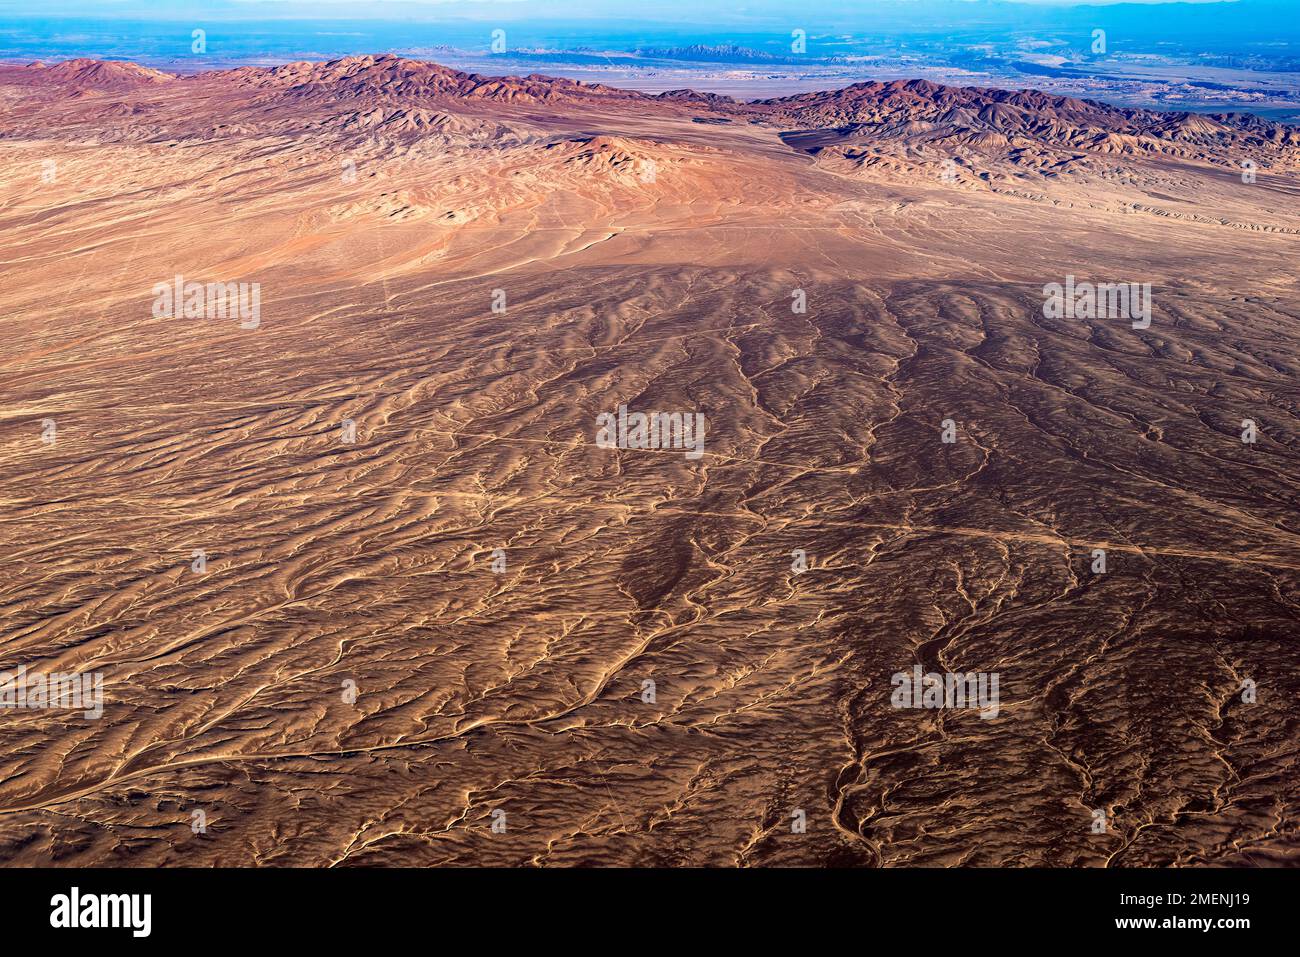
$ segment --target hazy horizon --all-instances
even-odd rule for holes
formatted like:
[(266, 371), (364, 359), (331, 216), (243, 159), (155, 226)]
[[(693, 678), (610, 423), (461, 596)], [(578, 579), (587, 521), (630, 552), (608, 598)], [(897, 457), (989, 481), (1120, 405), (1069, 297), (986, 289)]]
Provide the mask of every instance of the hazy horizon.
[[(628, 9), (586, 0), (390, 0), (372, 3), (338, 0), (309, 4), (276, 0), (205, 0), (145, 5), (135, 0), (81, 0), (48, 14), (7, 0), (0, 1), (0, 60), (124, 59), (182, 74), (237, 65), (267, 65), (389, 52), (495, 76), (541, 73), (644, 90), (684, 86), (746, 98), (839, 87), (869, 79), (924, 78), (947, 84), (1032, 89), (1151, 108), (1216, 112), (1242, 110), (1293, 123), (1300, 117), (1300, 28), (1281, 0), (1218, 0), (1096, 4), (1023, 0), (878, 0), (848, 9), (838, 4), (762, 0), (742, 5), (712, 1), (659, 0)], [(203, 53), (190, 49), (195, 28), (206, 36)]]

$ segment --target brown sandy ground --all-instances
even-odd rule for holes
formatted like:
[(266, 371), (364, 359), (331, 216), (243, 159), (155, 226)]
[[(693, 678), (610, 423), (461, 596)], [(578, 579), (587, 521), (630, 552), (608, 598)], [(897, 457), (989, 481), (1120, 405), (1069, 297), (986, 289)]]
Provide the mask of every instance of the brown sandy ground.
[[(103, 673), (104, 717), (50, 709), (0, 711), (0, 861), (21, 865), (1289, 865), (1297, 863), (1300, 308), (1293, 148), (1263, 154), (1258, 182), (1242, 183), (1236, 141), (1130, 155), (1087, 149), (1056, 176), (969, 135), (956, 181), (938, 179), (944, 148), (904, 143), (801, 148), (780, 115), (691, 102), (454, 93), (316, 100), (283, 79), (48, 83), (24, 74), (0, 87), (4, 349), (0, 359), (0, 667)], [(618, 407), (706, 414), (705, 455), (596, 448), (595, 416)], [(1066, 276), (1153, 284), (1154, 322), (1043, 318), (1042, 287)], [(261, 283), (261, 324), (153, 317), (151, 289), (175, 276)], [(891, 708), (891, 674), (924, 669), (1000, 674), (1001, 714)], [(1258, 442), (1240, 441), (1242, 419), (1258, 423)]]

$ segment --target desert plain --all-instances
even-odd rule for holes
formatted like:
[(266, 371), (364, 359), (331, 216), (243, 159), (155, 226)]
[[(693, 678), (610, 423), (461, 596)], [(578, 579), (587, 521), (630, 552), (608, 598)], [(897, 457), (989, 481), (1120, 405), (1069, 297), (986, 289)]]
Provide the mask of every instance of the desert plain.
[[(87, 61), (0, 68), (0, 316), (0, 670), (100, 676), (102, 714), (52, 707), (0, 709), (0, 863), (65, 866), (1284, 866), (1298, 863), (1300, 634), (1300, 131), (1242, 115), (1158, 114), (1051, 96), (897, 81), (749, 103), (682, 90), (653, 96), (541, 77), (491, 78), (381, 55), (176, 77), (130, 64)], [(699, 453), (598, 444), (598, 416), (620, 409), (704, 416)], [(997, 675), (996, 711), (895, 706), (895, 677), (920, 672)], [(1150, 316), (1046, 314), (1045, 288), (1069, 282), (1149, 286)], [(256, 314), (159, 304), (185, 282), (256, 285)]]

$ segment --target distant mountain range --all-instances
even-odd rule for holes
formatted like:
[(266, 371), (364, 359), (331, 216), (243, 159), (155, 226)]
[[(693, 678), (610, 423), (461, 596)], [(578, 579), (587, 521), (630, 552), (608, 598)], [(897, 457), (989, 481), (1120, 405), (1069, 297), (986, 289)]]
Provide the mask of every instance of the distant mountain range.
[(563, 107), (620, 103), (641, 110), (687, 110), (697, 122), (762, 124), (774, 129), (790, 147), (814, 155), (821, 163), (858, 169), (906, 164), (924, 167), (947, 161), (982, 170), (985, 177), (1003, 172), (1057, 176), (1088, 169), (1092, 158), (1112, 156), (1173, 157), (1235, 168), (1248, 159), (1261, 169), (1300, 169), (1300, 130), (1242, 113), (1201, 114), (1121, 108), (1094, 101), (1027, 91), (947, 86), (924, 80), (856, 83), (836, 90), (748, 101), (681, 88), (655, 95), (542, 75), (487, 76), (393, 55), (367, 55), (322, 62), (303, 61), (274, 67), (244, 67), (182, 77), (128, 62), (80, 59), (0, 70), (3, 80), (67, 90), (77, 97), (177, 86), (197, 92), (244, 91), (259, 97), (251, 105), (269, 104), (284, 123), (283, 102), (294, 102), (318, 126), (345, 135), (418, 137), (433, 129), (443, 133), (460, 125), (442, 112), (470, 102)]

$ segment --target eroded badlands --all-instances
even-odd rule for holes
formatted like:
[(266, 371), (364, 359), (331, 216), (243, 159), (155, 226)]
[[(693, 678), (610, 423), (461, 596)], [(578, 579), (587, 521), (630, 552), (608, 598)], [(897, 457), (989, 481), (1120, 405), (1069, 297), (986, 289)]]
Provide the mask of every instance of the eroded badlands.
[[(0, 668), (103, 675), (103, 717), (52, 708), (0, 710), (0, 861), (26, 865), (1283, 865), (1297, 863), (1297, 692), (1300, 688), (1298, 141), (1295, 131), (1240, 119), (1170, 118), (1045, 97), (893, 83), (756, 105), (680, 93), (656, 98), (544, 79), (486, 80), (390, 57), (176, 78), (112, 64), (0, 69), (3, 400), (0, 404)], [(619, 407), (704, 414), (704, 454), (598, 447), (596, 417)], [(1150, 329), (1117, 318), (1045, 319), (1042, 287), (1067, 278), (1152, 285)], [(891, 675), (923, 671), (998, 674), (999, 712), (893, 707)], [(155, 315), (155, 286), (175, 279), (259, 285), (259, 320)]]

